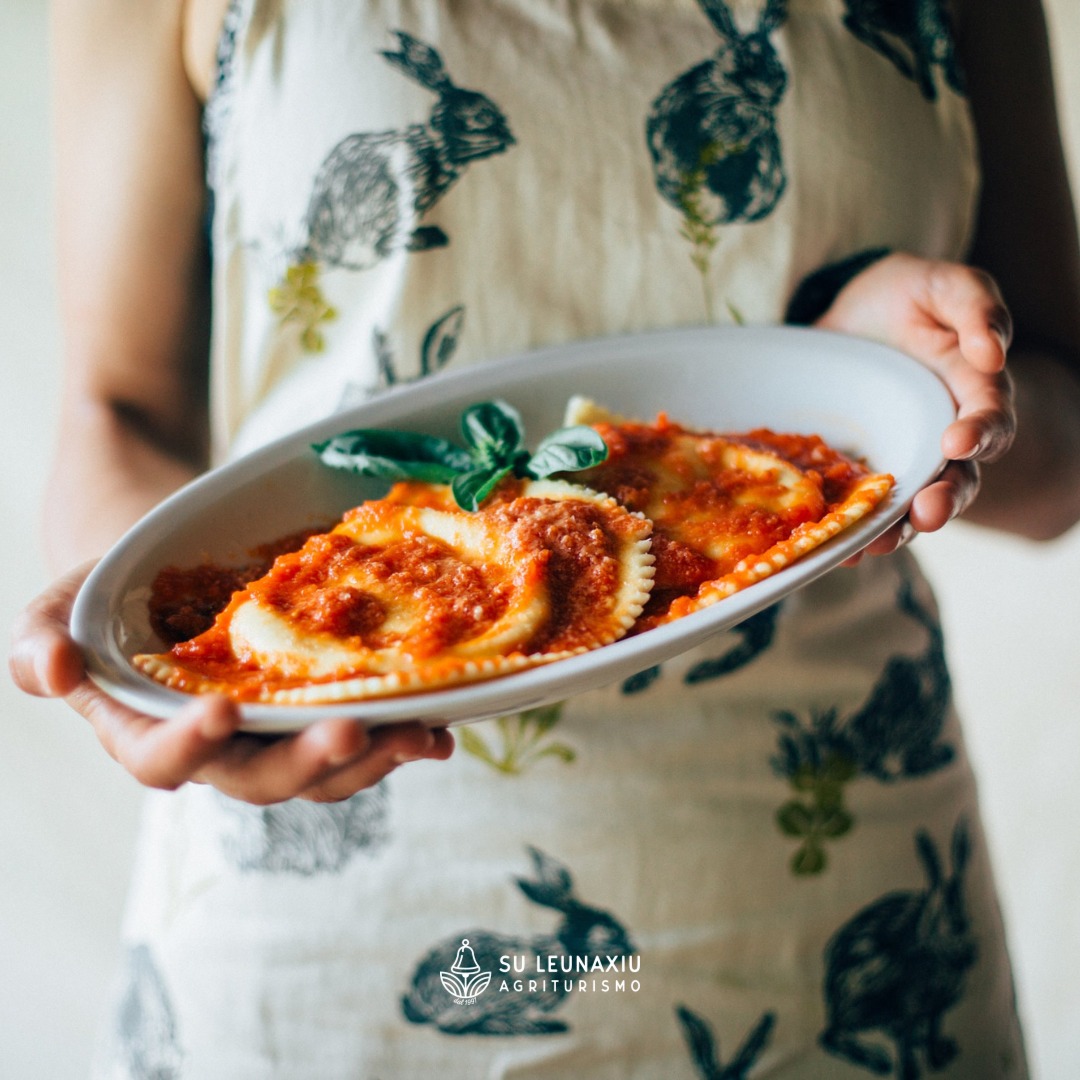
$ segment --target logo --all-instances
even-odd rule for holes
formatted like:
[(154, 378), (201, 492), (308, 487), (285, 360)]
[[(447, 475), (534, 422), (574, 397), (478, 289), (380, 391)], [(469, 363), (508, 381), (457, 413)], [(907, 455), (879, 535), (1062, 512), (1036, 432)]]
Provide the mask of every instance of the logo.
[(453, 998), (455, 1004), (474, 1004), (487, 987), (492, 977), (491, 972), (481, 970), (467, 938), (463, 938), (454, 962), (449, 971), (444, 970), (439, 972), (442, 985)]

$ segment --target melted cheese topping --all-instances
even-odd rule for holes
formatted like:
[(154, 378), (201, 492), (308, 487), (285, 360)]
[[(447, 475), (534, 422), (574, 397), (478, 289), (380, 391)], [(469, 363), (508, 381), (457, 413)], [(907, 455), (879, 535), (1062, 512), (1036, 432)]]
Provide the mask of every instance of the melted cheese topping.
[(209, 630), (163, 654), (142, 654), (133, 661), (140, 670), (171, 687), (191, 692), (220, 691), (241, 700), (304, 704), (384, 696), (490, 677), (604, 645), (625, 634), (641, 613), (652, 584), (651, 524), (602, 495), (561, 482), (509, 483), (490, 504), (474, 514), (456, 509), (438, 487), (406, 485), (349, 512), (332, 532), (313, 536), (296, 552), (278, 557), (267, 574), (236, 593)]

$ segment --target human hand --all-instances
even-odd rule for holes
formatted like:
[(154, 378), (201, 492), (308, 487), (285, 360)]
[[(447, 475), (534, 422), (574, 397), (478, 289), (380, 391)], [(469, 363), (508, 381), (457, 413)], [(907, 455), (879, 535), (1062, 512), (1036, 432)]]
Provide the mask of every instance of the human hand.
[(60, 579), (28, 605), (15, 624), (9, 663), (14, 680), (22, 690), (36, 696), (62, 698), (90, 722), (106, 751), (143, 785), (172, 791), (186, 782), (208, 783), (231, 797), (262, 806), (296, 797), (323, 802), (339, 801), (377, 783), (401, 763), (422, 758), (447, 759), (453, 750), (454, 739), (446, 729), (431, 729), (418, 724), (393, 725), (370, 730), (347, 718), (323, 720), (287, 737), (240, 733), (238, 709), (229, 699), (214, 695), (197, 697), (166, 721), (139, 713), (106, 696), (87, 676), (83, 657), (67, 628), (74, 599), (93, 564), (85, 564)]
[(941, 377), (957, 405), (957, 418), (943, 433), (941, 447), (947, 464), (939, 476), (915, 495), (907, 516), (865, 549), (871, 555), (891, 552), (920, 532), (934, 532), (970, 506), (979, 491), (979, 465), (997, 460), (1011, 447), (1016, 424), (1011, 380), (1004, 366), (1012, 334), (1012, 321), (995, 282), (983, 272), (961, 264), (933, 261), (902, 253), (885, 256), (857, 275), (841, 290), (816, 326), (875, 340), (910, 354)]

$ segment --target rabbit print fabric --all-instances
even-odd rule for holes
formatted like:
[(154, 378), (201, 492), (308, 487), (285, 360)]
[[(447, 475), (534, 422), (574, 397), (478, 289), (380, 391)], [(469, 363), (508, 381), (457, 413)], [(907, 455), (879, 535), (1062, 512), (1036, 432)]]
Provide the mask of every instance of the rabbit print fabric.
[[(857, 1080), (868, 1077), (1022, 1080), (1026, 1074), (1001, 923), (933, 596), (908, 554), (841, 569), (695, 650), (615, 686), (553, 706), (461, 728), (451, 761), (414, 763), (339, 805), (240, 806), (200, 786), (149, 795), (128, 912), (115, 1018), (98, 1060), (97, 1077), (193, 1080), (401, 1080), (434, 1075), (451, 1080)], [(212, 388), (215, 452), (220, 460), (387, 388), (531, 347), (610, 333), (732, 320), (781, 321), (803, 282), (887, 247), (960, 258), (969, 239), (977, 180), (968, 106), (938, 0), (877, 4), (840, 0), (480, 0), (435, 5), (403, 0), (235, 0), (222, 34), (218, 82), (206, 114), (214, 202), (215, 306)], [(657, 381), (679, 378), (657, 357)]]

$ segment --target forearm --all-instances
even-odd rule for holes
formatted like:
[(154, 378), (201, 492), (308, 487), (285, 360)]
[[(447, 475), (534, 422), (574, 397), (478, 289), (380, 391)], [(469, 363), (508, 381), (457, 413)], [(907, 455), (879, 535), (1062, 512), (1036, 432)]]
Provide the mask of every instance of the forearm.
[(180, 0), (140, 3), (123, 0), (54, 0), (51, 33), (57, 200), (56, 227), (59, 298), (64, 333), (65, 379), (57, 446), (45, 507), (45, 547), (48, 560), (56, 570), (100, 554), (142, 514), (204, 467), (210, 312), (209, 254), (203, 227), (206, 208), (200, 105), (184, 73), (181, 51), (184, 5)]
[(69, 403), (64, 410), (60, 434), (46, 493), (44, 509), (44, 551), (50, 569), (57, 573), (88, 559), (100, 557), (122, 533), (159, 502), (200, 472), (199, 456), (165, 448), (141, 428), (136, 416), (126, 415), (123, 409), (99, 400), (87, 399)]
[(1016, 386), (1017, 434), (1011, 450), (999, 461), (982, 467), (981, 492), (963, 519), (1034, 540), (1049, 540), (1061, 535), (1080, 520), (1080, 379), (1070, 365), (1043, 352), (1022, 350), (1011, 355), (1009, 366)]

